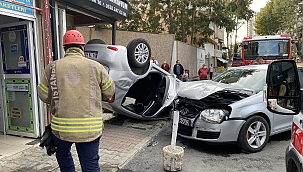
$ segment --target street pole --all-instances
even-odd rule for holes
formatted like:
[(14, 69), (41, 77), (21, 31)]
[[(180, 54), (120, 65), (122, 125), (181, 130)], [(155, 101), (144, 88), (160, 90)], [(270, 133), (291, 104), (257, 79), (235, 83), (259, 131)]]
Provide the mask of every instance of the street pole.
[(176, 146), (177, 133), (178, 129), (179, 117), (179, 110), (180, 110), (177, 106), (175, 102), (174, 101), (173, 120), (173, 126), (172, 134), (171, 145), (170, 145), (163, 147), (163, 166), (165, 170), (170, 171), (179, 171), (182, 169), (183, 163), (184, 154), (184, 150), (182, 147), (178, 146)]
[[(44, 45), (45, 63), (45, 67), (50, 63), (53, 61), (52, 54), (52, 41), (50, 19), (49, 2), (49, 0), (43, 0), (42, 10), (43, 10), (42, 14), (43, 22), (43, 35)], [(47, 124), (50, 124), (51, 120), (50, 108), (47, 104)]]

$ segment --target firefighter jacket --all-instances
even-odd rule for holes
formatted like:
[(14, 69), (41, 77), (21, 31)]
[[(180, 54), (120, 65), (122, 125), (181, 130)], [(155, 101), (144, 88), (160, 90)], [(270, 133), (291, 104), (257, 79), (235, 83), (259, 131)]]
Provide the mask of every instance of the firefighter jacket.
[(51, 125), (53, 134), (60, 139), (69, 142), (89, 142), (94, 140), (101, 136), (103, 127), (102, 112), (102, 100), (106, 101), (113, 96), (115, 88), (114, 82), (109, 76), (105, 68), (99, 63), (84, 57), (84, 53), (81, 49), (72, 47), (72, 48), (67, 49), (64, 58), (55, 61), (51, 63), (45, 68), (45, 72), (38, 86), (38, 97), (44, 102), (50, 105), (52, 117)]

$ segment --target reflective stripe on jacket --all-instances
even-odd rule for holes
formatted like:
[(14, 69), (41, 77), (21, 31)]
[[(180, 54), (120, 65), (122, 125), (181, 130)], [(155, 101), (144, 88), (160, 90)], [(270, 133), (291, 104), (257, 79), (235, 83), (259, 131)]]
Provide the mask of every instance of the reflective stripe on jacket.
[(45, 72), (38, 86), (38, 94), (40, 99), (44, 102), (50, 104), (51, 112), (53, 116), (51, 124), (54, 135), (62, 140), (73, 142), (89, 142), (94, 140), (102, 134), (103, 123), (102, 118), (102, 100), (106, 101), (114, 95), (115, 87), (114, 83), (103, 66), (97, 62), (84, 57), (84, 54), (82, 50), (78, 48), (68, 48), (64, 57), (51, 63), (45, 68)]
[(54, 116), (52, 120), (51, 126), (54, 131), (63, 132), (89, 132), (102, 131), (102, 117), (92, 118), (59, 118)]

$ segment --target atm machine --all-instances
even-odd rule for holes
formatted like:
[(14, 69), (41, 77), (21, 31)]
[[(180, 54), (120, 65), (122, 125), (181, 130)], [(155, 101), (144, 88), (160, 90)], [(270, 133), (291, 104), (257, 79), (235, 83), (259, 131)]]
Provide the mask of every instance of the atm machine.
[(38, 100), (36, 88), (37, 84), (37, 79), (35, 63), (39, 61), (35, 59), (33, 31), (32, 22), (26, 21), (20, 21), (22, 22), (12, 23), (4, 25), (0, 25), (1, 51), (1, 61), (0, 80), (1, 87), (0, 94), (2, 95), (0, 98), (0, 129), (3, 133), (22, 136), (33, 137), (35, 138), (40, 136), (39, 129)]

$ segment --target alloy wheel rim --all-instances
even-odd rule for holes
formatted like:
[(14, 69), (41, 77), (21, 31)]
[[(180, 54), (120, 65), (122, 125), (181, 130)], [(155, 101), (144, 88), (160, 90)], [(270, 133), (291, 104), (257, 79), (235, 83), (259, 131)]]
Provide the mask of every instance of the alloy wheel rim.
[(147, 45), (143, 43), (141, 43), (137, 45), (135, 49), (135, 58), (138, 63), (142, 64), (146, 62), (148, 60), (149, 56), (149, 50)]
[(248, 127), (247, 134), (247, 143), (248, 143), (250, 147), (255, 148), (259, 148), (263, 145), (266, 140), (267, 134), (266, 127), (263, 123), (259, 121), (255, 121)]

